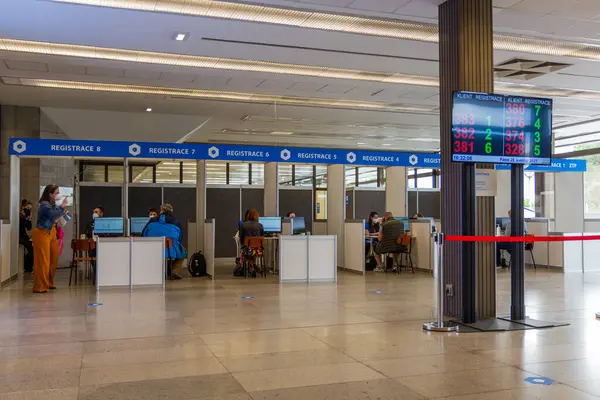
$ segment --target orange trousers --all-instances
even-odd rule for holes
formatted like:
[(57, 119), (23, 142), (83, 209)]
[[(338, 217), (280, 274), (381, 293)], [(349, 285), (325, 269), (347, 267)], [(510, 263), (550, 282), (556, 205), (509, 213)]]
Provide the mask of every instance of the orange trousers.
[(33, 230), (32, 238), (34, 250), (34, 281), (33, 292), (37, 293), (42, 292), (47, 292), (50, 288), (55, 286), (54, 282), (59, 256), (59, 247), (55, 228), (54, 225), (50, 232), (35, 227)]

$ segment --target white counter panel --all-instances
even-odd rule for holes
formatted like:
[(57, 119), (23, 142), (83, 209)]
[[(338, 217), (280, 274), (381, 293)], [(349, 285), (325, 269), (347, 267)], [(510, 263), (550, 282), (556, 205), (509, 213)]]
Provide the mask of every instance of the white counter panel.
[[(336, 251), (336, 236), (319, 236), (307, 236), (309, 247), (309, 282), (335, 282), (337, 274)], [(364, 259), (364, 253), (361, 253), (361, 258)], [(363, 270), (364, 268), (364, 261), (363, 264)]]
[(130, 269), (131, 245), (129, 237), (121, 237), (119, 238), (98, 238), (96, 243), (97, 249), (97, 259), (96, 263), (97, 275), (97, 287), (110, 286), (130, 286)]
[(344, 222), (344, 263), (343, 268), (360, 274), (365, 274), (365, 253), (364, 246), (369, 244), (365, 240), (365, 233), (364, 220), (354, 220)]
[(299, 281), (306, 282), (308, 279), (308, 264), (309, 260), (308, 253), (308, 241), (305, 236), (296, 236), (282, 235), (280, 238), (279, 258), (280, 256), (279, 270), (280, 282)]
[(133, 286), (140, 285), (163, 285), (165, 273), (165, 249), (164, 238), (132, 238), (131, 249), (131, 277)]

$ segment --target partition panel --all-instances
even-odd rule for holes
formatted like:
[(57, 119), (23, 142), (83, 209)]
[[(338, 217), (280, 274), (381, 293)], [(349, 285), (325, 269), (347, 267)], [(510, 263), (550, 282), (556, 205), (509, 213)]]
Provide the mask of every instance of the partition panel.
[(306, 230), (312, 232), (313, 210), (313, 197), (312, 188), (309, 187), (300, 189), (285, 189), (280, 187), (279, 194), (279, 206), (280, 216), (284, 217), (289, 212), (294, 212), (299, 217), (304, 217)]
[(207, 219), (215, 219), (215, 258), (223, 258), (236, 257), (237, 248), (233, 238), (238, 228), (238, 222), (241, 217), (240, 212), (241, 206), (240, 191), (239, 187), (226, 188), (222, 187), (207, 187), (206, 192), (206, 209)]
[(122, 199), (121, 195), (122, 191), (122, 186), (90, 186), (82, 185), (79, 189), (79, 208), (80, 218), (78, 218), (79, 224), (79, 232), (83, 235), (88, 222), (92, 220), (93, 209), (98, 206), (102, 206), (104, 209), (105, 217), (122, 217)]
[(436, 219), (441, 218), (441, 193), (438, 191), (419, 191), (418, 198), (418, 211), (426, 217), (430, 217)]
[(355, 217), (355, 201), (354, 188), (347, 188), (346, 191), (345, 203), (346, 209), (346, 219), (354, 219)]
[(413, 216), (416, 212), (417, 214), (418, 204), (418, 195), (417, 191), (411, 191), (413, 190), (407, 192), (408, 206), (407, 208), (408, 212), (408, 216)]
[(381, 217), (385, 211), (390, 211), (385, 209), (385, 203), (386, 201), (385, 196), (386, 194), (384, 190), (361, 190), (357, 188), (354, 194), (354, 210), (355, 212), (354, 219), (368, 219), (370, 212), (376, 211)]
[(149, 208), (153, 208), (159, 210), (162, 202), (162, 191), (161, 187), (151, 186), (144, 187), (130, 186), (128, 190), (129, 199), (128, 206), (128, 211), (129, 217), (147, 217)]
[(264, 211), (264, 189), (260, 188), (242, 188), (242, 211), (244, 214), (246, 210), (252, 209), (256, 209), (260, 216), (265, 216)]
[(174, 210), (173, 214), (180, 222), (183, 229), (183, 243), (188, 243), (188, 237), (187, 222), (196, 220), (196, 187), (165, 187), (163, 193), (163, 202), (172, 204)]

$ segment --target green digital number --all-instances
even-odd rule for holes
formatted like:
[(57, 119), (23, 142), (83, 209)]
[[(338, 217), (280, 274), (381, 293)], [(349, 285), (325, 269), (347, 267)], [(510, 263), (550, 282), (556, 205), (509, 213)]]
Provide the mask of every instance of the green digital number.
[(487, 154), (490, 154), (492, 151), (492, 144), (491, 142), (487, 142), (485, 146), (485, 150)]
[(486, 135), (485, 140), (492, 140), (492, 130), (488, 128), (487, 130), (486, 128)]
[(541, 152), (540, 147), (541, 146), (536, 144), (534, 147), (534, 154), (535, 156), (539, 156)]
[(541, 121), (538, 117), (538, 119), (536, 119), (536, 121), (534, 125), (537, 129), (541, 129)]
[(539, 113), (541, 109), (541, 105), (535, 105), (536, 113), (536, 117), (539, 116)]
[(486, 117), (488, 124), (489, 127), (491, 124), (491, 116), (488, 116)]
[(534, 140), (537, 144), (538, 143), (541, 141), (541, 136), (540, 132), (535, 132), (535, 136)]

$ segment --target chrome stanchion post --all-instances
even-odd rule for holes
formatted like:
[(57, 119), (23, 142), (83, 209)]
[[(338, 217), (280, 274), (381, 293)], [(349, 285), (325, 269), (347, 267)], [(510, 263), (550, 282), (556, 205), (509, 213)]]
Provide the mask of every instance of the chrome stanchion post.
[(444, 322), (444, 305), (445, 287), (443, 257), (443, 253), (444, 237), (443, 233), (434, 233), (434, 268), (437, 272), (438, 281), (437, 302), (437, 321), (426, 323), (422, 326), (424, 330), (436, 332), (452, 332), (458, 330), (458, 325), (450, 322)]

